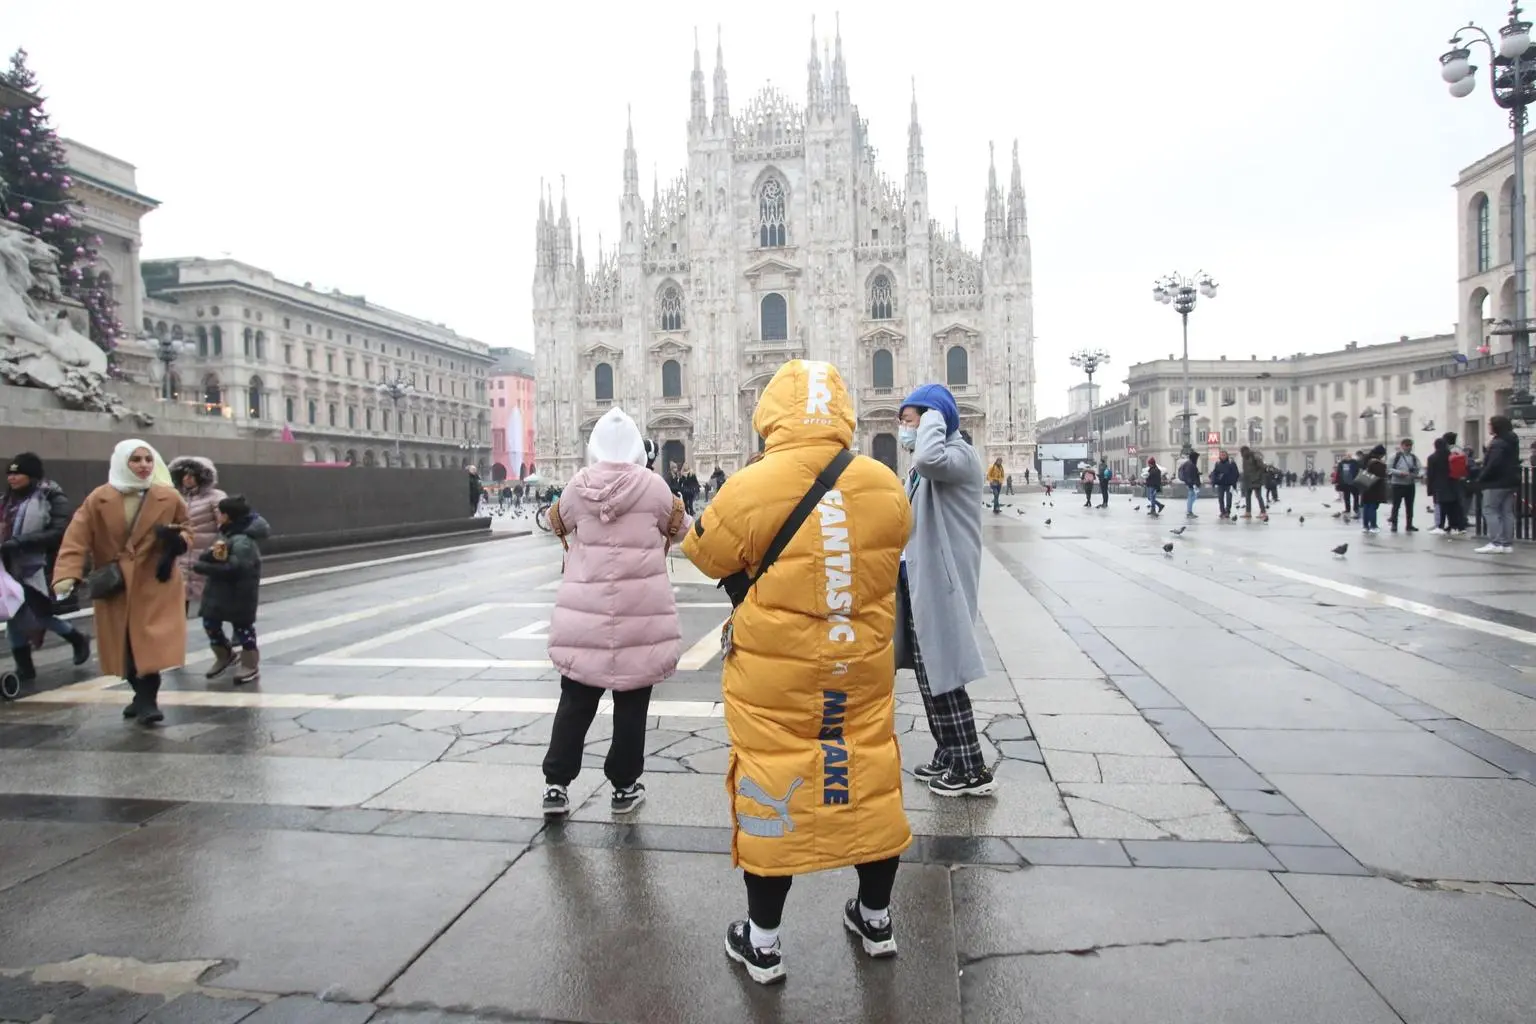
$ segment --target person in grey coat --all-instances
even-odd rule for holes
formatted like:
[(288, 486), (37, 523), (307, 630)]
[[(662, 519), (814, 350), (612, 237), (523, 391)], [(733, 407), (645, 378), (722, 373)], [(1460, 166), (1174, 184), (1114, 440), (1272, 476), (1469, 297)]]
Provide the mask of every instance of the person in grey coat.
[(898, 666), (914, 669), (936, 749), (933, 758), (913, 772), (934, 794), (944, 796), (986, 796), (996, 791), (997, 782), (984, 760), (966, 684), (987, 675), (975, 630), (981, 553), (981, 500), (984, 473), (980, 456), (961, 435), (958, 409), (952, 394), (940, 384), (918, 386), (906, 399), (900, 411), (900, 443), (914, 455), (907, 489), (913, 508), (913, 529), (903, 555), (899, 598), (906, 611), (907, 628), (897, 633)]
[(42, 460), (32, 452), (19, 454), (7, 465), (5, 493), (0, 498), (0, 563), (23, 587), (26, 600), (25, 609), (5, 624), (18, 677), (25, 683), (37, 678), (32, 649), (41, 645), (46, 631), (54, 632), (72, 645), (75, 665), (84, 665), (91, 656), (90, 639), (69, 623), (54, 615), (48, 582), (50, 560), (57, 551), (73, 511), (65, 492), (46, 476)]

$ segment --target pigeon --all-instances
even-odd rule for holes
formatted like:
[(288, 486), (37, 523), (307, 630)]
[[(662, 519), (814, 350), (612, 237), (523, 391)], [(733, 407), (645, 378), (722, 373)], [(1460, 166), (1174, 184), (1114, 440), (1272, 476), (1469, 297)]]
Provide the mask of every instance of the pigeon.
[(1292, 513), (1292, 509), (1288, 507), (1285, 511), (1286, 511), (1286, 514), (1290, 514)]
[(1046, 519), (1044, 524), (1048, 527), (1053, 523), (1051, 518)]
[(1016, 510), (1016, 513), (1020, 516), (1025, 515), (1025, 510), (1021, 508)]
[(1304, 515), (1300, 517), (1299, 516), (1298, 525), (1304, 525), (1305, 521), (1305, 517)]
[(1167, 555), (1171, 554), (1174, 548), (1173, 542), (1165, 542), (1162, 548), (1163, 552)]
[(1141, 506), (1137, 505), (1133, 507), (1133, 512), (1139, 512)]
[(1343, 543), (1333, 548), (1332, 553), (1336, 556), (1341, 558), (1345, 556), (1349, 547), (1348, 543)]
[(1175, 536), (1180, 536), (1188, 529), (1187, 525), (1170, 531), (1171, 534)]

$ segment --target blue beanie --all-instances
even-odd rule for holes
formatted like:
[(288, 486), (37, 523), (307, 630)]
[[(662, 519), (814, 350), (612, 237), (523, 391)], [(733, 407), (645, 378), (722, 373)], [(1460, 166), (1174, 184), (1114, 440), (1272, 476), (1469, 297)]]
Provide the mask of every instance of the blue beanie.
[(902, 404), (903, 409), (911, 407), (921, 410), (933, 410), (942, 413), (946, 426), (946, 434), (951, 435), (960, 430), (960, 419), (957, 405), (951, 392), (942, 384), (921, 384), (909, 394)]

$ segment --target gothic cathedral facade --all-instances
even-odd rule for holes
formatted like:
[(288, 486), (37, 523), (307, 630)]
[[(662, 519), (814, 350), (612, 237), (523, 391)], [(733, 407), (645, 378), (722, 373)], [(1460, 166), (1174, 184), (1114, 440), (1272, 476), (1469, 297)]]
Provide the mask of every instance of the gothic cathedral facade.
[(687, 170), (647, 204), (642, 200), (632, 128), (626, 141), (618, 243), (588, 267), (578, 238), (574, 246), (565, 196), (540, 195), (533, 294), (537, 394), (536, 465), (544, 477), (564, 481), (586, 463), (585, 439), (602, 412), (618, 404), (662, 447), (666, 462), (693, 466), (702, 479), (717, 466), (734, 473), (762, 445), (750, 426), (758, 394), (783, 362), (802, 357), (834, 363), (855, 397), (859, 414), (855, 447), (901, 471), (895, 420), (901, 398), (917, 383), (942, 381), (955, 393), (965, 428), (988, 464), (998, 457), (1016, 475), (1035, 461), (1035, 423), (1031, 255), (1017, 142), (1006, 202), (993, 161), (987, 189), (984, 241), (978, 257), (932, 217), (915, 95), (913, 99), (904, 188), (877, 170), (866, 127), (850, 97), (840, 38), (823, 60), (812, 37), (805, 107), (769, 86), (733, 117), (722, 54), (718, 46), (711, 111), (696, 46), (692, 71)]

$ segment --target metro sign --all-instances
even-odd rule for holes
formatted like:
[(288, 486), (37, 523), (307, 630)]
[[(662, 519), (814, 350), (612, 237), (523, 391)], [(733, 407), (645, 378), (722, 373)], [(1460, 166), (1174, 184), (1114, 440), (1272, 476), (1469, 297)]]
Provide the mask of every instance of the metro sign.
[(1218, 431), (1211, 431), (1207, 433), (1207, 444), (1210, 446), (1216, 446), (1221, 443), (1220, 434)]
[(1127, 449), (1129, 455), (1135, 455), (1138, 453), (1138, 449), (1136, 445), (1129, 445)]

